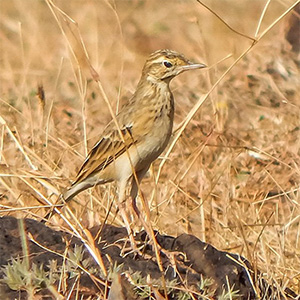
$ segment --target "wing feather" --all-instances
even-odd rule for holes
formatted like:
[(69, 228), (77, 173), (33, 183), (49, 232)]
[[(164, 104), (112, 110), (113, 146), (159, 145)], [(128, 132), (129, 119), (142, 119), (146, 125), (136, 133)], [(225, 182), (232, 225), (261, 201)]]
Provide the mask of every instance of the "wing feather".
[[(76, 179), (73, 185), (83, 181), (89, 177), (94, 175), (107, 167), (134, 144), (141, 143), (144, 138), (153, 128), (153, 123), (155, 119), (155, 107), (150, 111), (148, 105), (141, 105), (137, 102), (135, 106), (131, 104), (135, 102), (135, 95), (132, 99), (132, 101), (128, 103), (116, 117), (118, 123), (120, 128), (123, 139), (121, 139), (119, 130), (118, 130), (114, 121), (110, 122), (105, 129), (102, 136), (92, 149), (78, 172)], [(144, 103), (145, 102), (153, 101), (153, 97), (149, 94), (148, 96), (143, 98)]]
[[(126, 127), (120, 128), (125, 144), (121, 138), (119, 131), (116, 129), (112, 130), (111, 126), (105, 130), (101, 139), (94, 146), (89, 153), (87, 157), (81, 167), (78, 173), (75, 181), (73, 185), (78, 183), (95, 174), (103, 170), (114, 161), (128, 149), (134, 144), (136, 143), (136, 139), (134, 139), (131, 133), (130, 127)], [(109, 132), (109, 134), (105, 135), (106, 132)]]

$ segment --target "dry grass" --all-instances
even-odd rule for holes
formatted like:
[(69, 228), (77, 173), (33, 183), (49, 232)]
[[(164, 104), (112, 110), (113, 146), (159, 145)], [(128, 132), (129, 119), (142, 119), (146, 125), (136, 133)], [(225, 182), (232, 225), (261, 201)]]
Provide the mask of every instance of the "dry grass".
[[(157, 1), (72, 1), (56, 1), (57, 6), (77, 22), (80, 34), (73, 23), (67, 24), (57, 12), (58, 22), (44, 1), (26, 0), (1, 2), (0, 54), (1, 83), (0, 88), (0, 172), (1, 214), (35, 217), (44, 215), (45, 209), (41, 208), (42, 196), (54, 202), (59, 191), (70, 183), (88, 151), (111, 116), (97, 84), (93, 80), (78, 39), (81, 35), (93, 66), (100, 76), (100, 81), (114, 111), (133, 93), (144, 61), (149, 53), (160, 48), (170, 48), (183, 53), (190, 58), (213, 67), (208, 71), (186, 73), (173, 81), (172, 87), (176, 101), (175, 136), (188, 115), (221, 76), (251, 44), (252, 40), (234, 33), (215, 16), (195, 1), (173, 1), (171, 5)], [(247, 258), (264, 273), (266, 279), (280, 287), (290, 286), (300, 293), (300, 220), (299, 185), (300, 147), (299, 128), (300, 120), (299, 77), (296, 55), (284, 37), (290, 15), (281, 19), (227, 74), (210, 94), (187, 124), (160, 170), (161, 160), (156, 161), (149, 175), (142, 183), (142, 189), (151, 206), (153, 226), (162, 232), (173, 235), (189, 232), (221, 249), (239, 253)], [(260, 23), (263, 10), (266, 4), (261, 1), (234, 2), (236, 1), (206, 1), (207, 5), (234, 29), (248, 36), (257, 37), (296, 2), (294, 1), (271, 1)], [(106, 185), (80, 194), (72, 204), (83, 226), (92, 226), (104, 220), (115, 194), (114, 185)], [(38, 83), (45, 89), (45, 101), (36, 97)], [(115, 203), (108, 221), (115, 217)], [(214, 65), (228, 55), (228, 59)], [(256, 35), (258, 23), (261, 28)]]

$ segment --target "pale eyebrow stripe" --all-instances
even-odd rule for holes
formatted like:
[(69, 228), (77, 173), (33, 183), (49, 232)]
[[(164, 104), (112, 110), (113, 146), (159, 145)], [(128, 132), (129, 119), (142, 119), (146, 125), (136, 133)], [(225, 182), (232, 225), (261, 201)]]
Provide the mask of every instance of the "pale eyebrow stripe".
[(164, 59), (165, 61), (165, 57), (160, 57), (152, 61), (152, 63), (161, 63)]

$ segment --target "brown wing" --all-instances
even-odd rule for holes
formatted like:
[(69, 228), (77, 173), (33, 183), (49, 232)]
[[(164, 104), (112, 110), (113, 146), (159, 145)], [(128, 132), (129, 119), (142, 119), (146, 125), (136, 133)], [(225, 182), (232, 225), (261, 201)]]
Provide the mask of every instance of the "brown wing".
[[(153, 121), (155, 118), (155, 109), (149, 109), (149, 105), (135, 105), (135, 96), (133, 96), (132, 101), (125, 106), (116, 117), (118, 123), (123, 137), (122, 140), (114, 121), (110, 122), (104, 131), (102, 136), (98, 143), (93, 147), (79, 171), (76, 179), (73, 185), (83, 181), (90, 176), (95, 174), (104, 169), (133, 145), (139, 142), (140, 143), (143, 139), (153, 128)], [(148, 102), (153, 101), (153, 97), (149, 95), (143, 98), (143, 102)]]
[[(136, 142), (131, 133), (131, 126), (125, 126), (121, 129), (123, 140), (121, 139), (119, 131), (115, 127), (112, 121), (108, 126), (104, 132), (102, 138), (94, 146), (85, 160), (78, 173), (75, 181), (73, 185), (84, 180), (90, 176), (95, 174), (99, 172), (104, 169), (121, 155), (128, 149)], [(125, 142), (124, 144), (123, 139)]]

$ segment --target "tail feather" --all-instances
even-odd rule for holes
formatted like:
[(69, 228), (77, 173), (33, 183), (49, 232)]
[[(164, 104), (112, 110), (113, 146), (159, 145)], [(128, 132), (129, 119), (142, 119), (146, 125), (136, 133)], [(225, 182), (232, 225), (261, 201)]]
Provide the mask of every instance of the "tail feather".
[(70, 201), (78, 194), (84, 190), (88, 188), (94, 187), (96, 185), (108, 182), (108, 181), (100, 180), (96, 176), (87, 178), (83, 181), (76, 182), (69, 188), (65, 191), (61, 193), (57, 200), (55, 204), (49, 213), (46, 214), (42, 221), (44, 223), (49, 220), (52, 216), (60, 210), (60, 207), (57, 207), (57, 205), (64, 204)]
[(60, 208), (57, 207), (57, 205), (62, 206), (66, 203), (70, 201), (78, 194), (82, 191), (90, 187), (92, 187), (83, 182), (79, 182), (81, 183), (77, 183), (72, 186), (64, 192), (60, 194), (55, 204), (51, 209), (51, 211), (46, 214), (42, 221), (44, 223), (50, 219), (55, 213), (57, 213)]

